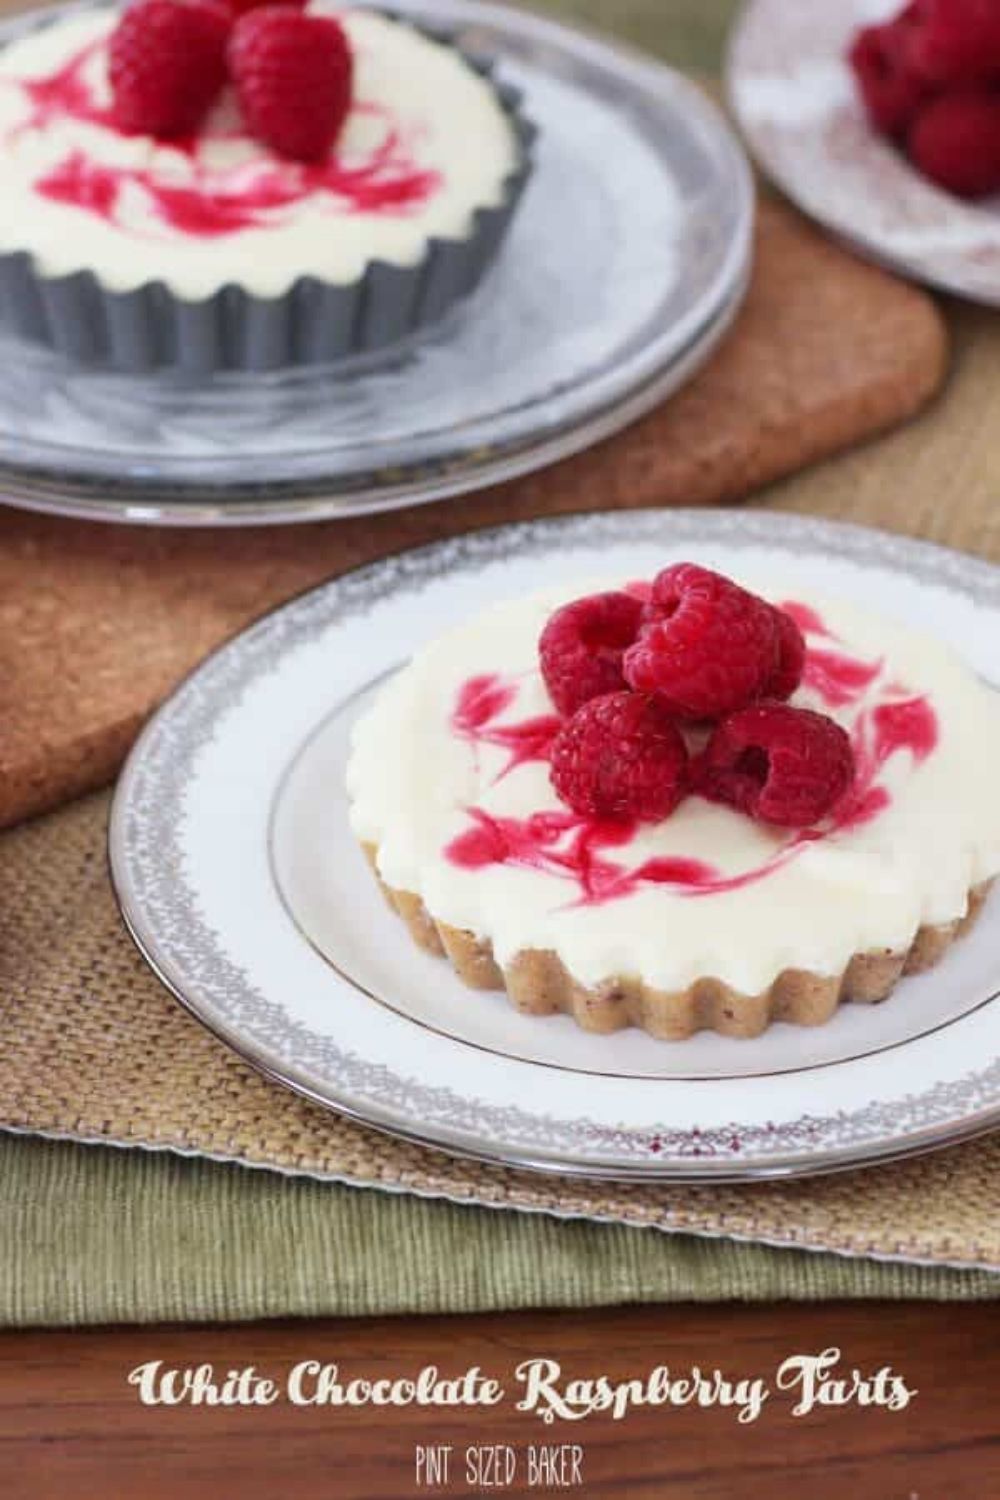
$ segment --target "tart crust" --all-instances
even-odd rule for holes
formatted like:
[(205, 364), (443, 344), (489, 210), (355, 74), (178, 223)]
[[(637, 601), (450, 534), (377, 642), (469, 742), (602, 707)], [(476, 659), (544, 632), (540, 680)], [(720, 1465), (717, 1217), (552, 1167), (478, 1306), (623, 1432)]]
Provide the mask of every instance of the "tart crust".
[(970, 889), (966, 916), (950, 923), (920, 926), (908, 950), (879, 949), (856, 953), (839, 976), (825, 976), (792, 968), (780, 972), (767, 990), (755, 995), (743, 995), (716, 978), (703, 977), (683, 991), (667, 992), (654, 989), (635, 979), (613, 977), (592, 988), (576, 982), (554, 951), (524, 950), (504, 969), (496, 963), (490, 941), (432, 918), (419, 895), (387, 886), (377, 869), (377, 845), (363, 842), (362, 847), (390, 907), (404, 920), (414, 941), (429, 953), (446, 958), (467, 987), (481, 990), (505, 990), (511, 1004), (521, 1013), (539, 1016), (565, 1012), (585, 1031), (606, 1035), (633, 1025), (662, 1040), (684, 1040), (705, 1029), (739, 1039), (761, 1035), (773, 1020), (804, 1026), (822, 1026), (843, 1002), (875, 1004), (887, 999), (902, 976), (929, 970), (975, 922), (993, 882), (985, 882)]

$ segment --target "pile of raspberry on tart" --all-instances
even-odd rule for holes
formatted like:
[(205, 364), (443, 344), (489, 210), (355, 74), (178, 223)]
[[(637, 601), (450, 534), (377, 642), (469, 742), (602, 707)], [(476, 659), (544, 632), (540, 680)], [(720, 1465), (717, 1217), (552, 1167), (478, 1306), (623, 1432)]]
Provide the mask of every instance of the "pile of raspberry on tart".
[(707, 1028), (736, 1037), (757, 1036), (773, 1019), (821, 1025), (844, 1000), (882, 1001), (902, 975), (934, 964), (976, 914), (1000, 863), (1000, 800), (992, 794), (1000, 735), (999, 703), (949, 650), (931, 638), (837, 600), (806, 599), (775, 589), (767, 599), (704, 567), (680, 562), (648, 580), (594, 590), (550, 591), (496, 607), (426, 647), (388, 684), (356, 727), (347, 777), (353, 827), (391, 903), (421, 946), (446, 957), (472, 987), (504, 989), (518, 1010), (536, 1015), (566, 1012), (588, 1031), (609, 1032), (631, 1024), (668, 1040)]
[(1000, 7), (995, 0), (909, 0), (896, 15), (881, 23), (862, 27), (851, 40), (848, 59), (869, 118), (875, 129), (903, 150), (919, 172), (955, 196), (974, 199), (1000, 192)]
[(335, 14), (308, 14), (300, 0), (140, 0), (123, 13), (108, 41), (109, 74), (114, 120), (124, 130), (170, 140), (195, 133), (229, 81), (233, 85), (244, 122), (251, 135), (281, 156), (304, 162), (325, 158), (340, 131), (351, 105), (353, 57), (345, 29)]

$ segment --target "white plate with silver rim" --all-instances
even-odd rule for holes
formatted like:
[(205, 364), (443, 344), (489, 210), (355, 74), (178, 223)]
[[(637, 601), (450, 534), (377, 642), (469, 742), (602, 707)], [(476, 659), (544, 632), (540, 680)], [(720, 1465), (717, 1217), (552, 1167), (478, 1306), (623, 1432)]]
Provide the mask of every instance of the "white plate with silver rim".
[[(175, 524), (253, 524), (357, 513), (437, 499), (511, 477), (577, 451), (625, 425), (666, 397), (709, 351), (727, 324), (745, 287), (751, 257), (753, 186), (742, 149), (716, 109), (692, 83), (653, 60), (527, 12), (472, 0), (394, 0), (391, 8), (451, 32), (463, 50), (496, 59), (496, 77), (522, 90), (525, 111), (538, 127), (533, 176), (498, 264), (478, 293), (439, 332), (380, 368), (217, 378), (201, 387), (175, 378), (101, 375), (79, 369), (50, 353), (0, 340), (0, 487), (11, 502), (90, 518)], [(36, 13), (0, 23), (0, 42), (39, 22)]]
[(728, 98), (750, 148), (765, 171), (803, 211), (871, 259), (925, 283), (993, 306), (1000, 305), (1000, 205), (994, 200), (971, 204), (944, 192), (917, 172), (900, 152), (876, 133), (868, 121), (845, 54), (857, 29), (890, 19), (901, 11), (903, 0), (838, 0), (838, 4), (810, 5), (798, 0), (748, 0), (732, 35), (726, 71)]
[(125, 920), (150, 965), (194, 1015), (259, 1069), (318, 1102), (389, 1132), (459, 1153), (527, 1168), (614, 1178), (723, 1180), (824, 1171), (927, 1150), (1000, 1124), (1000, 893), (991, 899), (979, 924), (930, 973), (906, 979), (883, 1007), (848, 1006), (815, 1031), (778, 1024), (749, 1043), (707, 1034), (673, 1045), (630, 1030), (608, 1038), (584, 1034), (567, 1017), (522, 1017), (499, 995), (469, 992), (443, 961), (420, 952), (382, 900), (349, 830), (343, 772), (349, 728), (379, 683), (419, 645), (488, 603), (560, 581), (601, 575), (645, 576), (680, 556), (749, 572), (779, 564), (808, 590), (878, 601), (884, 613), (937, 629), (990, 683), (1000, 683), (1000, 570), (968, 557), (876, 532), (783, 515), (679, 512), (590, 515), (474, 533), (379, 562), (289, 603), (217, 651), (179, 689), (145, 729), (119, 781), (111, 822), (111, 870)]

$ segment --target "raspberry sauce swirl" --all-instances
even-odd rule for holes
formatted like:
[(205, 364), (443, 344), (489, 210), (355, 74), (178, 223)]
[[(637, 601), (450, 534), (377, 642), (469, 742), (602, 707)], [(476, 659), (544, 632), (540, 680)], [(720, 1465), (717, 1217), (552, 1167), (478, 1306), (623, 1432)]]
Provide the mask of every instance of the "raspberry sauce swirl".
[[(327, 161), (309, 165), (279, 160), (261, 146), (250, 157), (225, 168), (211, 161), (213, 145), (245, 141), (230, 100), (223, 103), (199, 137), (153, 144), (164, 157), (158, 165), (128, 165), (96, 158), (84, 147), (70, 151), (35, 180), (35, 191), (45, 199), (74, 207), (112, 223), (121, 223), (127, 206), (139, 194), (151, 218), (186, 236), (211, 237), (281, 224), (283, 212), (306, 199), (326, 200), (340, 213), (402, 213), (430, 198), (439, 184), (438, 174), (417, 165), (401, 129), (385, 106), (356, 100), (352, 112), (368, 115), (381, 126), (377, 142), (366, 161), (351, 164), (334, 153)], [(18, 82), (30, 107), (14, 133), (20, 136), (68, 121), (124, 139), (129, 135), (117, 125), (100, 86), (105, 45), (93, 42), (75, 51), (63, 65), (47, 75)], [(178, 158), (189, 163), (185, 172), (178, 173)]]
[[(471, 872), (494, 866), (526, 869), (558, 878), (576, 889), (575, 905), (598, 905), (627, 897), (643, 887), (662, 886), (679, 896), (699, 897), (733, 892), (764, 880), (796, 859), (806, 848), (873, 821), (891, 806), (892, 794), (882, 775), (891, 759), (906, 751), (917, 766), (932, 754), (940, 737), (937, 716), (928, 698), (893, 680), (876, 687), (885, 671), (884, 661), (862, 658), (838, 641), (815, 612), (794, 601), (779, 606), (794, 618), (807, 638), (807, 654), (802, 686), (827, 709), (836, 710), (851, 738), (857, 770), (853, 786), (822, 825), (785, 836), (763, 862), (735, 874), (727, 874), (702, 860), (684, 857), (656, 857), (631, 866), (621, 858), (639, 829), (637, 822), (591, 820), (566, 809), (539, 811), (522, 816), (499, 816), (477, 806), (466, 808), (468, 827), (449, 842), (444, 852), (452, 866)], [(561, 721), (555, 716), (508, 722), (504, 717), (516, 703), (520, 683), (493, 673), (470, 678), (460, 687), (451, 717), (451, 731), (477, 751), (481, 745), (500, 746), (510, 755), (497, 780), (528, 760), (546, 761)]]

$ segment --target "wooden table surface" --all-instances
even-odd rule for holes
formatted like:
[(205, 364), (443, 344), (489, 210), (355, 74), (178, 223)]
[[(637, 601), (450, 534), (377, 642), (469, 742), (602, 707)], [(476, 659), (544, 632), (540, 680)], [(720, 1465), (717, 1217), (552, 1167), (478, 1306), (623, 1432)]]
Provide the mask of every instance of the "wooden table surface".
[[(247, 1325), (7, 1332), (0, 1336), (0, 1494), (7, 1500), (256, 1500), (384, 1500), (428, 1494), (522, 1496), (561, 1491), (528, 1485), (529, 1448), (581, 1446), (581, 1494), (689, 1500), (757, 1500), (806, 1496), (813, 1500), (984, 1500), (1000, 1495), (1000, 1344), (995, 1305), (853, 1304), (671, 1306), (576, 1313), (525, 1313), (462, 1318), (300, 1321)], [(282, 1389), (292, 1366), (309, 1359), (338, 1365), (342, 1379), (413, 1376), (426, 1363), (453, 1377), (474, 1365), (508, 1383), (508, 1399), (490, 1411), (296, 1406), (283, 1399), (265, 1407), (144, 1406), (127, 1374), (141, 1364), (159, 1359), (165, 1369), (212, 1364), (216, 1379), (250, 1365)], [(731, 1409), (682, 1407), (639, 1408), (619, 1422), (604, 1414), (551, 1426), (515, 1409), (514, 1369), (523, 1359), (558, 1359), (564, 1379), (605, 1374), (614, 1381), (639, 1378), (661, 1363), (679, 1377), (695, 1365), (733, 1377), (764, 1378), (773, 1388), (757, 1422), (741, 1425)], [(774, 1391), (775, 1370), (789, 1356), (818, 1354), (833, 1345), (842, 1350), (842, 1368), (871, 1378), (887, 1366), (915, 1393), (905, 1409), (828, 1405), (795, 1417), (794, 1394)], [(435, 1487), (417, 1484), (417, 1448), (452, 1445), (451, 1481)], [(493, 1489), (483, 1449), (510, 1446), (517, 1469), (513, 1484)], [(466, 1483), (466, 1462), (474, 1464), (480, 1482)]]
[[(995, 1305), (829, 1304), (818, 1305), (661, 1307), (593, 1312), (511, 1314), (487, 1317), (288, 1322), (254, 1325), (0, 1332), (0, 1500), (255, 1500), (374, 1500), (428, 1494), (557, 1494), (526, 1485), (528, 1448), (549, 1444), (582, 1445), (582, 1494), (689, 1500), (764, 1500), (787, 1496), (829, 1500), (987, 1500), (1000, 1495), (1000, 1343)], [(918, 1393), (904, 1411), (828, 1406), (796, 1418), (786, 1397), (772, 1397), (756, 1424), (740, 1426), (731, 1410), (684, 1408), (639, 1409), (619, 1423), (604, 1415), (552, 1428), (514, 1409), (513, 1399), (488, 1413), (298, 1407), (283, 1401), (265, 1408), (144, 1407), (126, 1376), (151, 1359), (178, 1368), (212, 1364), (217, 1375), (251, 1365), (280, 1382), (301, 1359), (339, 1363), (344, 1376), (405, 1376), (432, 1362), (451, 1375), (475, 1364), (508, 1380), (519, 1361), (541, 1355), (561, 1361), (567, 1375), (604, 1374), (616, 1380), (639, 1377), (660, 1362), (683, 1374), (692, 1366), (770, 1380), (783, 1359), (839, 1346), (845, 1365), (871, 1375), (889, 1365)], [(465, 1449), (497, 1444), (513, 1447), (520, 1476), (505, 1490), (464, 1483)], [(416, 1483), (416, 1450), (429, 1444), (453, 1446), (452, 1483), (422, 1490)], [(674, 26), (715, 26), (707, 0), (671, 0)]]

